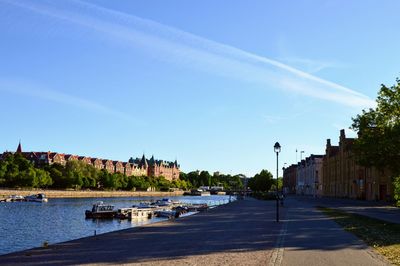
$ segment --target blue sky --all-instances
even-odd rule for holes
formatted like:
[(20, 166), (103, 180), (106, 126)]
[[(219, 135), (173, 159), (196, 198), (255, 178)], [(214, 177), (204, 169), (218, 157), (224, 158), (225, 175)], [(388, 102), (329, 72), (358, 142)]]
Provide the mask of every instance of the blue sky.
[[(337, 142), (340, 129), (351, 126), (351, 118), (365, 108), (372, 107), (381, 83), (391, 85), (399, 75), (400, 43), (398, 13), (400, 2), (396, 1), (195, 1), (22, 1), (0, 0), (0, 109), (2, 120), (0, 134), (0, 150), (15, 150), (20, 138), (25, 150), (53, 151), (125, 161), (143, 154), (166, 160), (178, 159), (183, 171), (202, 169), (234, 174), (241, 173), (251, 176), (265, 168), (275, 173), (275, 155), (272, 147), (277, 140), (281, 143), (280, 165), (296, 163), (296, 150), (304, 150), (303, 158), (311, 154), (323, 154), (327, 137)], [(356, 135), (347, 130), (349, 136)]]

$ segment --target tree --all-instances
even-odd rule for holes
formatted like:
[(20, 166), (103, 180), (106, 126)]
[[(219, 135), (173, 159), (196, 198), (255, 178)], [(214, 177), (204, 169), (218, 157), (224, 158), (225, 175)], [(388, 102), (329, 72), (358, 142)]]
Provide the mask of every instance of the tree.
[[(278, 190), (281, 191), (282, 191), (283, 185), (283, 178), (281, 177), (279, 177), (277, 183), (278, 181)], [(276, 181), (274, 181), (271, 187), (271, 190), (275, 191), (276, 189)]]
[(50, 176), (49, 172), (46, 171), (42, 169), (35, 169), (36, 175), (35, 174), (34, 185), (32, 186), (42, 188), (50, 186), (53, 184), (53, 181)]
[(201, 186), (200, 182), (199, 181), (199, 172), (197, 171), (191, 171), (193, 172), (189, 172), (186, 176), (187, 176), (187, 180), (191, 182), (190, 183), (194, 186), (192, 187), (197, 187)]
[(211, 182), (211, 176), (208, 171), (201, 171), (200, 175), (199, 176), (199, 184), (202, 186), (208, 186), (212, 184), (210, 184)]
[(390, 87), (382, 85), (376, 100), (377, 104), (376, 108), (372, 108), (367, 111), (363, 110), (361, 114), (357, 115), (353, 120), (352, 129), (358, 132), (359, 136), (355, 143), (355, 150), (359, 163), (365, 166), (374, 166), (380, 169), (389, 168), (397, 176), (400, 172), (400, 152), (399, 154), (400, 146), (400, 79), (396, 79), (397, 84)]
[(57, 188), (66, 188), (68, 184), (66, 177), (64, 176), (65, 168), (63, 165), (57, 163), (53, 163), (55, 164), (45, 166), (44, 169), (44, 170), (48, 172), (53, 182), (52, 183), (52, 187)]
[(271, 173), (267, 170), (263, 170), (258, 174), (256, 174), (253, 178), (249, 179), (248, 186), (254, 191), (269, 191), (273, 183), (273, 177)]

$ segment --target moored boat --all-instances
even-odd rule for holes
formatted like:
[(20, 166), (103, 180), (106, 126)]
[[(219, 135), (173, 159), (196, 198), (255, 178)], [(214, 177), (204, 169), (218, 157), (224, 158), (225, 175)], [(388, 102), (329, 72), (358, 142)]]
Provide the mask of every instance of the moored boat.
[(176, 218), (180, 217), (179, 216), (178, 212), (177, 212), (173, 210), (160, 210), (155, 212), (155, 216), (160, 217), (162, 217), (170, 219), (175, 217)]
[(117, 213), (115, 217), (121, 219), (128, 219), (132, 220), (143, 219), (149, 219), (153, 217), (153, 213), (154, 213), (152, 208), (140, 208), (134, 207), (132, 208), (122, 208), (118, 209)]
[(25, 200), (29, 202), (48, 202), (48, 199), (45, 194), (41, 193), (37, 194), (30, 195), (25, 197)]
[(11, 195), (9, 196), (2, 201), (6, 202), (19, 202), (26, 201), (25, 197), (20, 195)]
[(118, 211), (114, 210), (114, 206), (105, 204), (101, 201), (96, 203), (95, 203), (92, 208), (92, 210), (86, 210), (85, 212), (85, 216), (86, 218), (101, 219), (113, 218), (116, 216), (117, 212)]

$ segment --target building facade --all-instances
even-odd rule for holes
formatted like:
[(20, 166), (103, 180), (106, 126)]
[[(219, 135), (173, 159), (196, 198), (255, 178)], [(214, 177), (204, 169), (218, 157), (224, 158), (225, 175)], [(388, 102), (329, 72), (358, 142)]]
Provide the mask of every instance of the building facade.
[(177, 161), (171, 162), (160, 160), (155, 160), (153, 155), (148, 161), (143, 154), (141, 159), (138, 158), (134, 159), (132, 158), (128, 161), (138, 167), (137, 171), (143, 175), (158, 177), (162, 176), (166, 178), (166, 179), (170, 181), (174, 180), (179, 179), (180, 170), (180, 166), (178, 165)]
[(343, 198), (361, 199), (368, 200), (390, 200), (393, 196), (393, 188), (391, 183), (389, 171), (384, 170), (380, 171), (373, 167), (364, 167), (358, 164), (353, 149), (353, 144), (355, 139), (346, 137), (344, 129), (340, 130), (339, 145), (335, 146), (332, 145), (330, 139), (327, 139), (325, 155), (323, 159), (323, 186), (322, 190), (324, 196)]
[[(56, 163), (65, 166), (68, 161), (80, 161), (86, 164), (92, 165), (94, 167), (99, 170), (103, 169), (110, 173), (120, 173), (129, 176), (152, 176), (156, 177), (163, 176), (170, 181), (179, 179), (180, 167), (177, 162), (171, 162), (160, 160), (155, 160), (153, 156), (149, 161), (143, 156), (140, 160), (139, 158), (133, 159), (131, 158), (128, 162), (114, 161), (106, 159), (95, 158), (52, 152), (23, 152), (20, 142), (16, 151), (16, 152), (21, 154), (36, 166), (50, 165)], [(8, 152), (6, 152), (0, 155), (0, 161)]]
[(296, 194), (297, 178), (296, 180), (297, 170), (297, 165), (295, 164), (293, 164), (283, 170), (283, 185), (284, 193), (287, 194)]
[(314, 154), (311, 155), (305, 159), (304, 174), (304, 194), (307, 195), (317, 196), (321, 196), (321, 177), (323, 173), (322, 166), (323, 159), (324, 155), (313, 155)]

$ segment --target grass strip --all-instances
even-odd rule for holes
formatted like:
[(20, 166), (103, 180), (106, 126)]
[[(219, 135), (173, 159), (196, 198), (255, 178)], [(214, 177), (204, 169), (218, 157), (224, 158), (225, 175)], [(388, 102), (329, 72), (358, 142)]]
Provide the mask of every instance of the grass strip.
[(328, 216), (333, 218), (335, 222), (342, 226), (345, 230), (354, 234), (368, 245), (372, 247), (389, 261), (395, 265), (400, 265), (400, 224), (396, 224), (376, 219), (361, 215), (346, 212), (334, 209), (323, 207), (318, 207), (316, 208)]

